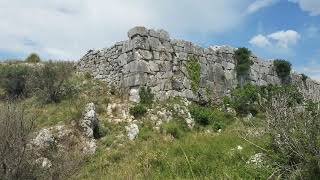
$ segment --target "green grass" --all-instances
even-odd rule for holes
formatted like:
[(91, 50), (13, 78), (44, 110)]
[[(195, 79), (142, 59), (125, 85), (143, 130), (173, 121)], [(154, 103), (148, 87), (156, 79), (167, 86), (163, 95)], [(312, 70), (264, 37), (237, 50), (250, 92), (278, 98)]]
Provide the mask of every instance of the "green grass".
[[(173, 139), (166, 135), (154, 132), (155, 136), (149, 136), (148, 140), (143, 139), (139, 139), (121, 146), (109, 146), (110, 148), (103, 145), (99, 146), (98, 152), (89, 160), (74, 178), (75, 179), (170, 179), (265, 179), (272, 174), (272, 168), (267, 166), (263, 167), (258, 167), (246, 163), (251, 156), (262, 150), (239, 137), (235, 127), (231, 126), (231, 129), (225, 131), (219, 134), (215, 133), (210, 134), (193, 132), (187, 133), (179, 139)], [(269, 140), (265, 137), (261, 137), (264, 139), (252, 139), (252, 142), (256, 143), (263, 148), (267, 148)], [(238, 146), (244, 147), (241, 151), (235, 150)]]
[(77, 89), (77, 93), (73, 96), (64, 98), (61, 102), (57, 103), (51, 103), (45, 104), (39, 103), (38, 98), (34, 97), (29, 98), (20, 100), (18, 103), (24, 104), (26, 111), (30, 113), (34, 117), (37, 128), (48, 127), (58, 124), (60, 122), (67, 123), (67, 124), (74, 120), (76, 121), (80, 119), (84, 110), (85, 105), (91, 102), (95, 103), (98, 114), (100, 115), (102, 120), (106, 120), (106, 109), (108, 105), (109, 101), (108, 90), (107, 86), (103, 83), (99, 81), (92, 79), (88, 80), (82, 75), (78, 75), (74, 74), (71, 79), (72, 84), (75, 85)]

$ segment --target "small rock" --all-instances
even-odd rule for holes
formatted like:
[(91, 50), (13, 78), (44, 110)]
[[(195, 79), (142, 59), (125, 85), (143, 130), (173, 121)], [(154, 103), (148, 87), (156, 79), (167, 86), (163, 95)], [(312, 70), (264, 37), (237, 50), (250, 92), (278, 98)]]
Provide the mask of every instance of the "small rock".
[(139, 133), (139, 130), (138, 125), (134, 124), (130, 124), (129, 126), (126, 126), (126, 129), (128, 133), (127, 135), (130, 140), (134, 140)]
[(243, 147), (239, 145), (237, 146), (237, 150), (241, 151), (242, 149), (243, 151)]
[(42, 158), (38, 158), (36, 161), (36, 163), (41, 164), (41, 167), (45, 169), (47, 169), (51, 168), (52, 164), (50, 160), (44, 157), (40, 157)]
[(133, 102), (138, 103), (140, 102), (139, 89), (136, 89), (134, 88), (130, 90), (129, 96), (129, 100)]
[(33, 139), (33, 144), (39, 147), (40, 148), (46, 148), (50, 146), (55, 143), (54, 137), (53, 136), (49, 130), (47, 129), (42, 129), (38, 134), (34, 140)]
[(258, 153), (254, 155), (250, 157), (250, 158), (247, 162), (247, 164), (253, 164), (257, 166), (261, 166), (263, 163), (263, 159), (265, 155), (264, 153)]

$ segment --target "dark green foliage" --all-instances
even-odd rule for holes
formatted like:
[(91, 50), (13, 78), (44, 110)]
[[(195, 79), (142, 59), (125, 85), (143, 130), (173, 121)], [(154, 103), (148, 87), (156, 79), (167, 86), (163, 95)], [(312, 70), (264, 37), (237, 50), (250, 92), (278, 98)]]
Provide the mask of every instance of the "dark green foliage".
[(27, 57), (25, 61), (29, 63), (39, 63), (41, 60), (39, 56), (35, 53), (30, 54), (28, 57)]
[(201, 106), (194, 104), (190, 107), (190, 112), (196, 123), (200, 126), (211, 126), (216, 130), (225, 128), (227, 124), (229, 124), (232, 120), (232, 116), (219, 111), (214, 109), (210, 107)]
[(51, 102), (57, 103), (61, 101), (64, 97), (73, 95), (75, 93), (74, 88), (68, 79), (71, 77), (73, 70), (73, 64), (66, 62), (51, 62), (51, 61), (47, 63), (43, 67), (37, 70), (30, 79), (30, 88), (41, 101), (45, 103), (53, 103)]
[(286, 95), (288, 98), (287, 102), (288, 102), (287, 106), (291, 107), (298, 104), (302, 104), (304, 100), (303, 96), (297, 88), (296, 86), (292, 85), (285, 85), (281, 86), (269, 85), (270, 86), (262, 87), (260, 89), (262, 97), (266, 98), (269, 102), (275, 97), (281, 95)]
[(242, 87), (237, 88), (231, 93), (231, 97), (224, 97), (224, 103), (226, 106), (230, 106), (235, 109), (238, 114), (242, 115), (246, 115), (250, 113), (256, 115), (260, 111), (265, 111), (265, 106), (272, 102), (273, 97), (283, 94), (288, 94), (288, 106), (291, 107), (298, 104), (302, 103), (304, 99), (302, 95), (299, 91), (296, 86), (290, 85), (276, 86), (278, 85), (258, 86), (247, 84)]
[(84, 76), (85, 76), (85, 79), (92, 79), (92, 75), (88, 72), (86, 72)]
[(147, 106), (151, 106), (153, 102), (154, 98), (154, 94), (151, 92), (151, 88), (149, 87), (141, 87), (139, 93), (140, 99), (140, 103)]
[(231, 97), (232, 97), (229, 103), (230, 103), (232, 107), (236, 110), (236, 112), (242, 115), (245, 115), (251, 113), (254, 115), (257, 114), (259, 108), (257, 104), (254, 103), (258, 102), (259, 96), (259, 91), (260, 91), (259, 87), (249, 84), (247, 84), (241, 88), (239, 87), (235, 89), (232, 93)]
[(103, 137), (106, 136), (109, 130), (104, 126), (102, 125), (96, 125), (93, 130), (93, 134), (95, 139), (98, 139)]
[(22, 65), (4, 65), (0, 66), (0, 87), (5, 90), (6, 95), (10, 98), (15, 98), (19, 97), (27, 95), (26, 94), (26, 87), (27, 79), (31, 71), (31, 69), (26, 66)]
[(191, 80), (191, 85), (192, 89), (194, 92), (198, 90), (198, 88), (200, 80), (201, 68), (198, 58), (194, 57), (196, 56), (189, 55), (188, 58), (187, 64), (186, 66), (190, 80)]
[(238, 77), (239, 76), (243, 76), (247, 75), (249, 71), (252, 64), (253, 64), (252, 60), (250, 60), (251, 52), (250, 50), (244, 47), (240, 48), (238, 48), (235, 52), (235, 58), (237, 62), (236, 69)]
[(178, 120), (174, 119), (167, 123), (163, 124), (161, 128), (162, 128), (162, 131), (166, 133), (171, 135), (173, 137), (178, 139), (180, 138), (184, 135), (187, 130), (187, 128), (186, 124)]
[(307, 75), (303, 74), (301, 74), (301, 78), (305, 87), (306, 89), (307, 87), (306, 81), (309, 77)]
[(309, 77), (307, 75), (303, 74), (301, 74), (301, 78), (303, 82), (307, 82), (306, 81)]
[(273, 63), (274, 66), (278, 76), (283, 80), (284, 80), (290, 75), (291, 69), (291, 65), (292, 67), (291, 63), (285, 60), (277, 59), (279, 60), (275, 60)]
[(144, 116), (147, 112), (147, 108), (145, 106), (141, 104), (138, 104), (130, 108), (130, 111), (129, 109), (131, 116), (132, 114), (135, 118), (139, 118)]

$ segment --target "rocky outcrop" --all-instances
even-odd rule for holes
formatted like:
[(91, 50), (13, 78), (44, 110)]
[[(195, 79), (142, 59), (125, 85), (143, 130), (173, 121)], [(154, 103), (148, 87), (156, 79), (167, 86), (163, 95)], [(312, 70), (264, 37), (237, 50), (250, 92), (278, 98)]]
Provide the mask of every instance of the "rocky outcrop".
[[(91, 50), (78, 62), (77, 67), (79, 71), (88, 72), (95, 78), (105, 81), (112, 86), (127, 90), (132, 97), (131, 100), (138, 101), (137, 92), (140, 86), (149, 86), (155, 94), (158, 99), (165, 99), (172, 96), (179, 96), (184, 97), (190, 100), (206, 102), (212, 99), (216, 100), (230, 93), (238, 84), (238, 78), (235, 70), (236, 64), (234, 54), (236, 49), (228, 46), (211, 46), (206, 49), (187, 41), (171, 39), (168, 33), (162, 29), (157, 31), (140, 27), (136, 27), (128, 31), (129, 40), (116, 43), (113, 47), (97, 50)], [(280, 84), (281, 82), (274, 69), (272, 61), (265, 61), (253, 55), (251, 57), (254, 63), (251, 67), (250, 74), (247, 80), (254, 84), (259, 85)], [(292, 83), (298, 86), (303, 95), (309, 99), (320, 100), (320, 83), (309, 79), (304, 83), (299, 74), (292, 73), (291, 76)], [(197, 58), (201, 66), (200, 81), (196, 90), (191, 87), (191, 82), (186, 65), (187, 65), (189, 56), (193, 56)]]
[(95, 109), (95, 105), (92, 103), (90, 103), (86, 106), (84, 114), (81, 120), (79, 120), (78, 125), (75, 123), (72, 125), (59, 124), (55, 126), (48, 128), (41, 129), (34, 138), (29, 145), (30, 148), (37, 153), (38, 158), (37, 160), (43, 167), (47, 167), (51, 166), (50, 160), (48, 152), (54, 151), (57, 153), (63, 153), (71, 151), (78, 151), (84, 155), (89, 154), (94, 154), (97, 146), (96, 141), (94, 136), (95, 130), (99, 125)]

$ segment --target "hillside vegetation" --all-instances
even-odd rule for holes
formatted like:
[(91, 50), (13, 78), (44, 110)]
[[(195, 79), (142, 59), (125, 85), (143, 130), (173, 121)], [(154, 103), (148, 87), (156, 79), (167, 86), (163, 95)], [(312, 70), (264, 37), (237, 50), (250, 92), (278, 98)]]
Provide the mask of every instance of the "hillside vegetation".
[[(305, 100), (295, 87), (289, 84), (278, 86), (271, 85), (259, 87), (249, 84), (244, 84), (233, 91), (230, 96), (224, 98), (223, 103), (202, 105), (179, 98), (173, 98), (163, 101), (157, 101), (148, 86), (140, 89), (140, 103), (129, 102), (126, 93), (108, 86), (103, 82), (93, 79), (89, 74), (77, 73), (72, 62), (40, 62), (34, 57), (26, 62), (0, 64), (0, 101), (1, 123), (0, 130), (2, 134), (0, 142), (0, 176), (4, 179), (269, 179), (320, 179), (320, 124), (319, 103)], [(75, 124), (82, 118), (84, 109), (87, 103), (94, 103), (100, 124), (95, 136), (97, 143), (96, 153), (89, 155), (83, 155), (76, 150), (63, 152), (57, 151), (53, 146), (51, 152), (47, 152), (51, 165), (48, 169), (42, 165), (37, 164), (33, 152), (28, 152), (28, 144), (26, 140), (30, 141), (42, 129), (64, 124), (68, 127), (76, 128)], [(129, 127), (133, 124), (137, 125), (139, 129), (138, 134), (131, 139), (128, 135)], [(71, 143), (66, 146), (77, 148), (76, 144)]]

